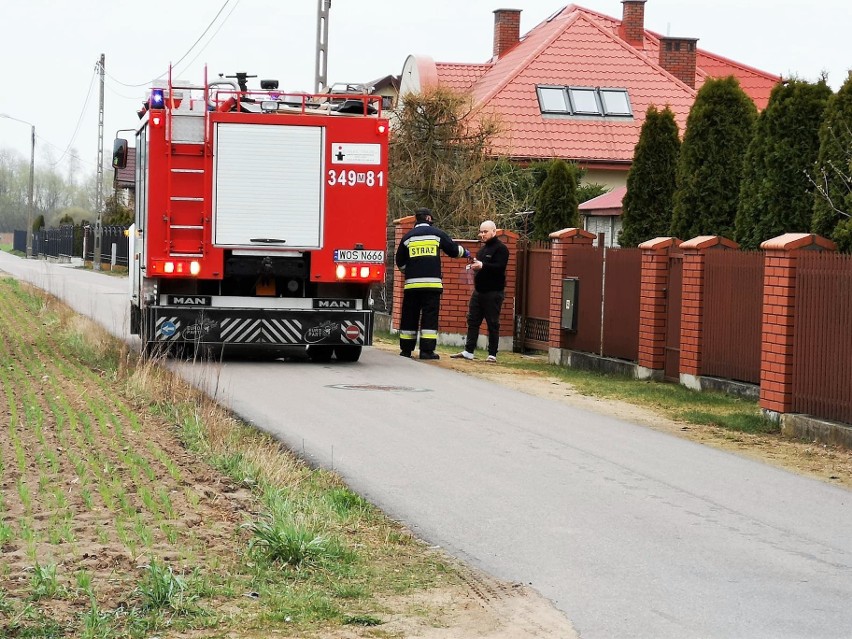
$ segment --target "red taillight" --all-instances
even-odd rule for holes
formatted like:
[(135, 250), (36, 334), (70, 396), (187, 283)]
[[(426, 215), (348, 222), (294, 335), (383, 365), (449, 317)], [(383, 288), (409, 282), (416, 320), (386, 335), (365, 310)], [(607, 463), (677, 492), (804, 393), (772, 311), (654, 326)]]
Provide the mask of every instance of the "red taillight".
[(193, 261), (189, 262), (168, 260), (170, 261), (156, 261), (151, 264), (151, 268), (152, 272), (161, 273), (165, 275), (194, 276), (198, 276), (201, 272), (202, 266), (199, 261)]
[(337, 264), (335, 271), (335, 275), (338, 280), (363, 280), (382, 281), (384, 278), (384, 267), (380, 265), (351, 264), (347, 265), (343, 264)]

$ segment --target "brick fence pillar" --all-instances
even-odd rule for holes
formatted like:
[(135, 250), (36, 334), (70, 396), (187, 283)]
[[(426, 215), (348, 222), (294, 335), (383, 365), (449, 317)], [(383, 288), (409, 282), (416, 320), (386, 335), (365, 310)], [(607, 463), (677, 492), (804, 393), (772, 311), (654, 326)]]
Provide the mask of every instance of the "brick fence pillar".
[(683, 255), (683, 266), (679, 375), (681, 384), (695, 390), (701, 390), (700, 382), (702, 353), (705, 269), (705, 257), (708, 251), (716, 249), (738, 249), (739, 245), (732, 240), (719, 236), (699, 236), (684, 242), (680, 245)]
[(836, 250), (833, 242), (815, 234), (799, 233), (788, 233), (763, 242), (760, 247), (765, 251), (760, 394), (759, 404), (764, 413), (774, 416), (790, 412), (792, 408), (793, 357), (796, 302), (796, 283), (799, 252), (803, 250)]
[(644, 242), (638, 246), (642, 251), (640, 290), (640, 301), (638, 363), (639, 368), (637, 376), (641, 378), (660, 377), (665, 367), (666, 319), (666, 288), (668, 281), (669, 257), (672, 250), (680, 246), (681, 240), (671, 237), (660, 237)]
[(563, 347), (563, 332), (561, 327), (562, 311), (562, 280), (566, 277), (567, 267), (567, 258), (569, 247), (573, 245), (579, 245), (592, 246), (596, 235), (582, 229), (574, 228), (568, 228), (549, 234), (552, 241), (550, 283), (549, 328), (549, 349), (551, 353), (549, 358), (551, 362), (561, 362), (561, 357), (553, 354), (553, 350), (560, 351)]

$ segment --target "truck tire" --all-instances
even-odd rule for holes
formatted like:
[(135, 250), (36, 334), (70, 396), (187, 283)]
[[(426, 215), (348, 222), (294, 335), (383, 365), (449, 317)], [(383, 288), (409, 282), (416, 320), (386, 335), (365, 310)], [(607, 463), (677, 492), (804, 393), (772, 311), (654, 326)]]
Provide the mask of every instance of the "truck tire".
[(316, 345), (318, 346), (309, 346), (307, 350), (308, 357), (312, 362), (319, 363), (326, 363), (330, 361), (334, 352), (334, 346)]
[(151, 339), (148, 323), (148, 313), (143, 309), (138, 309), (139, 334), (141, 342), (141, 357), (146, 360), (156, 357), (157, 343)]
[(362, 345), (344, 345), (335, 347), (335, 355), (338, 361), (343, 362), (357, 362), (361, 355), (362, 349)]
[(130, 306), (130, 333), (134, 335), (139, 335), (141, 331), (142, 319), (142, 315), (139, 306), (131, 303)]

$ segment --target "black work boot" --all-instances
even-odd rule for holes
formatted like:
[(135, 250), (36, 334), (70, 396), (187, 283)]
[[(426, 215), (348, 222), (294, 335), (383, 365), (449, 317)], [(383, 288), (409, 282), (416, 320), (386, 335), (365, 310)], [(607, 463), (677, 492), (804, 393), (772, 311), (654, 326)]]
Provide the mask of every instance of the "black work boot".
[(398, 354), (401, 356), (410, 358), (412, 354), (412, 352), (410, 351), (402, 351)]
[(419, 358), (422, 360), (436, 360), (440, 359), (440, 355), (432, 351), (421, 351)]

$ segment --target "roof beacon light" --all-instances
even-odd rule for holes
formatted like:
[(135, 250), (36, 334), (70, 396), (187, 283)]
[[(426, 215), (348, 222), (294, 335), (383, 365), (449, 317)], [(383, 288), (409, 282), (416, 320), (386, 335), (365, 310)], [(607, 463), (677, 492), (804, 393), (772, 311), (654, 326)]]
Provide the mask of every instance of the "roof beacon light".
[(164, 106), (164, 96), (163, 89), (159, 88), (157, 89), (152, 89), (150, 99), (150, 108), (155, 109), (162, 109)]

